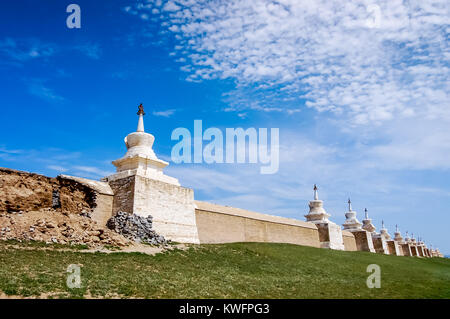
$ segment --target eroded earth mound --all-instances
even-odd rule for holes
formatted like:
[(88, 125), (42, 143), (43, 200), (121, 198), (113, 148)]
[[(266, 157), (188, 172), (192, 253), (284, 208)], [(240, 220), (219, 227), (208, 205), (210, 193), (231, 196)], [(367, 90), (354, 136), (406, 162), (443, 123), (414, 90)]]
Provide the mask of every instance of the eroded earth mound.
[(124, 246), (132, 242), (131, 241), (109, 229), (104, 225), (100, 225), (91, 219), (90, 215), (96, 206), (96, 191), (78, 182), (59, 178), (52, 178), (41, 175), (8, 169), (0, 167), (0, 240), (33, 240), (65, 244), (85, 244), (89, 246), (99, 246), (103, 245)]

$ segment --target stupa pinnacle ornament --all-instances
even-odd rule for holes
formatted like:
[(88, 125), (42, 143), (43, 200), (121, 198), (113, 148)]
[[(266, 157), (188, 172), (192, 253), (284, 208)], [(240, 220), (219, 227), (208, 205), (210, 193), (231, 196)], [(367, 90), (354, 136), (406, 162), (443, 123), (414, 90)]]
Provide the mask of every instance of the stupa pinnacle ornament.
[(366, 207), (365, 210), (365, 219), (361, 222), (363, 222), (363, 226), (362, 228), (367, 231), (371, 233), (375, 233), (376, 229), (374, 225), (372, 224), (372, 220), (370, 219), (368, 215), (368, 211)]
[(163, 169), (170, 164), (165, 161), (158, 159), (152, 148), (155, 139), (153, 135), (145, 132), (144, 127), (144, 118), (145, 113), (142, 103), (138, 107), (137, 115), (139, 116), (137, 131), (129, 134), (125, 139), (125, 144), (127, 148), (127, 152), (124, 157), (121, 158), (112, 162), (114, 166), (116, 166), (117, 173), (107, 177), (106, 179), (110, 181), (136, 175), (153, 179), (180, 186), (179, 181), (175, 178), (168, 176), (163, 173)]
[(139, 116), (139, 118), (137, 132), (145, 132), (144, 127), (144, 122), (143, 117), (145, 114), (144, 109), (142, 103), (141, 103), (138, 108), (139, 108), (137, 115)]
[(324, 210), (323, 205), (323, 201), (318, 199), (318, 189), (315, 183), (314, 186), (314, 200), (310, 201), (309, 206), (310, 210), (308, 214), (304, 216), (308, 219), (306, 220), (315, 223), (327, 223), (329, 222), (328, 217), (330, 217), (330, 215)]
[(350, 197), (348, 200), (348, 212), (344, 215), (346, 216), (346, 220), (343, 225), (344, 229), (344, 230), (355, 231), (363, 229), (361, 228), (362, 224), (357, 220), (356, 215), (357, 214), (356, 212), (352, 210), (352, 207)]

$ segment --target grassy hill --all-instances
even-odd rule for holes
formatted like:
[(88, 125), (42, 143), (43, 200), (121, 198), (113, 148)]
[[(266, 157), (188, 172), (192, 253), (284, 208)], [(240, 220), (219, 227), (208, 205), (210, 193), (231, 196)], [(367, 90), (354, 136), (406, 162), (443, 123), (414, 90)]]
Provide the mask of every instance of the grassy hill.
[[(344, 252), (285, 244), (241, 243), (217, 245), (203, 245), (184, 250), (175, 250), (151, 256), (138, 253), (88, 253), (81, 250), (61, 251), (26, 246), (13, 248), (0, 242), (0, 294), (11, 295), (53, 297), (104, 297), (173, 298), (450, 298), (450, 260), (441, 258), (425, 259), (381, 255), (363, 252)], [(81, 289), (66, 288), (67, 268), (69, 264), (81, 264)], [(366, 285), (368, 274), (365, 270), (370, 263), (381, 266), (381, 288), (368, 289)]]

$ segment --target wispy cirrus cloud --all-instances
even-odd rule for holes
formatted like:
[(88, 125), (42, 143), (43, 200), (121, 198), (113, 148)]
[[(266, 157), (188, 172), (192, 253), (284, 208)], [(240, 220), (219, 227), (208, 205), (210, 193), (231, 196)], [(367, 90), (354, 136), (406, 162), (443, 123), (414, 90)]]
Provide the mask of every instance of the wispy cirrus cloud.
[(16, 156), (20, 156), (23, 152), (23, 150), (6, 148), (5, 146), (0, 145), (0, 159), (2, 159), (6, 161), (13, 161)]
[(46, 85), (44, 80), (40, 79), (33, 79), (31, 80), (27, 80), (28, 86), (28, 92), (33, 95), (44, 100), (51, 102), (61, 102), (65, 100), (65, 98), (61, 96), (54, 92), (54, 90), (50, 88)]
[(95, 43), (88, 43), (80, 45), (74, 47), (75, 49), (76, 50), (82, 53), (88, 57), (93, 59), (98, 60), (100, 57), (102, 53), (102, 51), (99, 44)]
[(49, 42), (45, 42), (37, 38), (17, 38), (7, 37), (0, 40), (0, 55), (9, 60), (9, 62), (20, 66), (29, 61), (46, 58), (49, 58), (63, 52), (72, 51), (77, 51), (90, 58), (95, 59), (99, 59), (102, 53), (100, 45), (97, 43), (90, 42), (73, 46), (62, 46)]
[(98, 179), (113, 174), (111, 162), (109, 161), (101, 161), (89, 157), (86, 153), (70, 151), (63, 149), (52, 147), (45, 147), (38, 149), (18, 149), (0, 145), (0, 166), (11, 167), (21, 170), (25, 167), (32, 171), (36, 169), (38, 173), (50, 175), (54, 174), (55, 172), (59, 174), (64, 173), (87, 178)]
[(18, 62), (25, 62), (33, 59), (49, 57), (55, 54), (58, 50), (58, 46), (54, 44), (50, 43), (44, 43), (38, 39), (34, 38), (22, 39), (17, 39), (8, 37), (0, 40), (0, 53), (8, 58)]
[(91, 176), (100, 177), (104, 177), (113, 174), (113, 173), (114, 172), (101, 169), (95, 166), (73, 166), (71, 170), (80, 171), (84, 173), (85, 173), (84, 176), (87, 173), (91, 175)]
[(168, 110), (154, 111), (151, 113), (155, 116), (163, 117), (167, 117), (167, 118), (173, 115), (176, 111), (176, 109), (166, 109)]

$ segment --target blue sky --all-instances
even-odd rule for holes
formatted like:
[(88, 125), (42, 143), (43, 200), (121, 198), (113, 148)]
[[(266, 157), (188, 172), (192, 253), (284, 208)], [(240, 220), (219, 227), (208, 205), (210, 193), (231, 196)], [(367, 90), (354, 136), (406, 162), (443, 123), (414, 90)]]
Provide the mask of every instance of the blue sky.
[[(172, 146), (171, 133), (176, 127), (185, 127), (192, 131), (194, 119), (202, 119), (204, 127), (233, 128), (237, 127), (280, 128), (280, 169), (276, 175), (260, 175), (259, 164), (170, 164), (167, 173), (180, 179), (182, 185), (194, 188), (196, 198), (286, 217), (304, 219), (315, 182), (333, 221), (342, 224), (349, 196), (360, 219), (366, 206), (378, 230), (383, 218), (392, 236), (396, 223), (404, 234), (408, 230), (449, 255), (450, 243), (445, 237), (450, 223), (448, 206), (450, 202), (449, 9), (448, 1), (320, 1), (268, 0), (240, 1), (75, 1), (81, 8), (81, 29), (68, 29), (66, 8), (72, 1), (1, 1), (0, 8), (0, 97), (1, 113), (0, 166), (36, 172), (52, 176), (62, 173), (98, 179), (115, 171), (111, 161), (124, 155), (123, 138), (137, 127), (136, 108), (142, 102), (146, 110), (146, 130), (156, 136), (154, 148), (159, 157), (169, 160)], [(379, 14), (371, 10), (370, 4), (378, 4)]]

